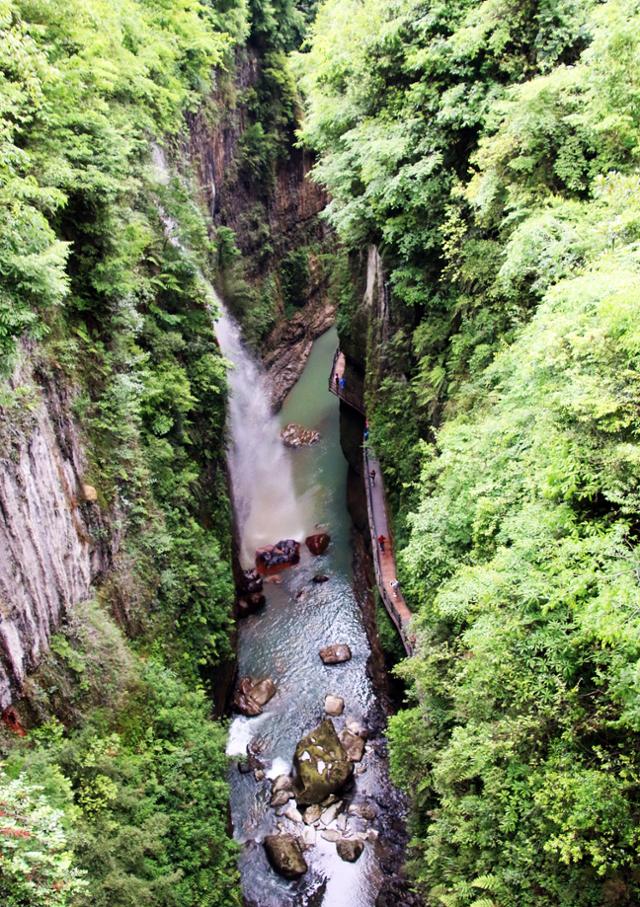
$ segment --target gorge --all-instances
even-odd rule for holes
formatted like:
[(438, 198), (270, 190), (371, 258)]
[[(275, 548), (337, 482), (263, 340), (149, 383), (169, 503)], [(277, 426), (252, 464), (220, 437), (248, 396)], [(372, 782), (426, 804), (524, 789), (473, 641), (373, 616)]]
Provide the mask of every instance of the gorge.
[(628, 0), (4, 0), (0, 2), (0, 905), (21, 907), (635, 907), (640, 901), (640, 779), (639, 444), (640, 2)]

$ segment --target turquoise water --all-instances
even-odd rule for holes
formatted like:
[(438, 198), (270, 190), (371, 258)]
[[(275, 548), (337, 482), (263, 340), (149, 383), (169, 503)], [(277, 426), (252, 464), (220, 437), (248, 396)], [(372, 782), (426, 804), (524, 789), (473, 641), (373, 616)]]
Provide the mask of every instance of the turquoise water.
[[(304, 547), (300, 565), (282, 574), (282, 584), (266, 584), (267, 608), (240, 623), (239, 674), (273, 678), (279, 690), (258, 718), (237, 717), (231, 725), (229, 754), (243, 754), (249, 741), (258, 741), (266, 772), (271, 779), (290, 770), (296, 742), (322, 720), (324, 697), (330, 692), (345, 698), (345, 715), (334, 720), (338, 730), (351, 718), (365, 722), (376, 698), (365, 667), (370, 651), (353, 587), (350, 521), (346, 506), (347, 465), (340, 448), (338, 400), (328, 392), (327, 381), (338, 338), (332, 329), (316, 342), (302, 377), (287, 399), (279, 417), (282, 425), (294, 420), (321, 433), (321, 439), (315, 446), (290, 451), (294, 488), (303, 504), (307, 535), (321, 528), (329, 532), (333, 542), (324, 557), (312, 557)], [(256, 782), (253, 774), (241, 775), (234, 766), (231, 771), (231, 802), (235, 836), (243, 846), (241, 866), (246, 900), (260, 907), (292, 907), (312, 903), (330, 907), (369, 907), (374, 903), (380, 877), (374, 845), (367, 841), (364, 854), (354, 865), (343, 862), (336, 854), (335, 845), (319, 838), (305, 855), (311, 869), (305, 878), (295, 883), (283, 881), (268, 865), (261, 841), (279, 827), (300, 833), (300, 826), (277, 816), (269, 804), (270, 781)], [(374, 753), (368, 751), (363, 762), (365, 772), (357, 777), (358, 795), (376, 795), (381, 768)], [(326, 644), (347, 642), (354, 656), (349, 663), (332, 667), (324, 666), (317, 652)], [(327, 574), (330, 581), (319, 585), (311, 582), (315, 573)], [(269, 513), (264, 511), (262, 529), (268, 533)], [(261, 456), (258, 440), (254, 456)]]

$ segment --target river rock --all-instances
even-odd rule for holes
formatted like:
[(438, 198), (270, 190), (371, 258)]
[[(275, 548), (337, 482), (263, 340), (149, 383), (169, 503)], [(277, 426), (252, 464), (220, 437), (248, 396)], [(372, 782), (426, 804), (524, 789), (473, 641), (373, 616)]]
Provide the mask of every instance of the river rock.
[(312, 826), (308, 826), (303, 829), (302, 834), (303, 840), (306, 847), (310, 848), (314, 846), (316, 842), (316, 830)]
[(358, 721), (354, 719), (347, 719), (345, 723), (345, 727), (354, 735), (359, 736), (366, 739), (368, 732), (364, 725)]
[(303, 818), (304, 823), (308, 825), (312, 825), (319, 821), (322, 811), (322, 807), (318, 804), (313, 804), (304, 811)]
[(360, 762), (363, 757), (365, 746), (365, 742), (363, 738), (354, 734), (346, 728), (340, 733), (340, 740), (348, 758), (352, 762)]
[(363, 842), (357, 839), (352, 839), (342, 838), (337, 843), (336, 847), (338, 854), (344, 861), (351, 862), (356, 862), (359, 858), (364, 850), (364, 846)]
[(348, 759), (331, 720), (327, 719), (313, 731), (299, 742), (295, 750), (294, 763), (297, 775), (296, 782), (296, 798), (299, 805), (306, 806), (322, 802), (328, 795), (342, 789), (353, 774), (353, 763)]
[(324, 554), (329, 546), (331, 540), (329, 535), (326, 533), (319, 533), (310, 536), (305, 539), (305, 543), (308, 549), (313, 555), (318, 556)]
[(272, 807), (276, 808), (284, 806), (293, 798), (293, 791), (284, 790), (280, 790), (272, 793), (270, 803)]
[(276, 685), (271, 679), (266, 678), (254, 684), (251, 690), (251, 698), (261, 706), (266, 705), (276, 693)]
[(342, 801), (338, 801), (323, 811), (320, 818), (322, 823), (327, 826), (333, 822), (340, 811), (343, 805)]
[(248, 593), (243, 597), (239, 598), (237, 604), (237, 614), (239, 618), (247, 617), (262, 609), (266, 604), (266, 596), (262, 593)]
[(329, 576), (322, 574), (315, 574), (312, 580), (314, 584), (321, 584), (325, 583), (329, 581)]
[(334, 665), (348, 661), (353, 657), (349, 646), (345, 644), (334, 644), (323, 648), (319, 653), (320, 657), (325, 664), (330, 665)]
[(368, 821), (373, 821), (377, 815), (377, 810), (371, 803), (358, 803), (349, 805), (348, 814), (364, 819)]
[(342, 715), (345, 706), (344, 700), (340, 697), (330, 694), (326, 696), (324, 704), (324, 710), (326, 714), (335, 717)]
[(272, 792), (274, 793), (285, 790), (293, 792), (293, 782), (292, 778), (288, 775), (283, 774), (279, 776), (273, 781), (272, 786)]
[(282, 813), (282, 816), (297, 824), (301, 824), (303, 822), (303, 818), (301, 814), (294, 804), (290, 803), (287, 807)]
[(257, 681), (250, 677), (243, 677), (240, 681), (237, 688), (233, 703), (236, 710), (250, 717), (254, 717), (262, 713), (262, 707), (275, 695), (276, 689), (276, 685), (271, 679), (267, 678)]
[(331, 829), (326, 829), (321, 832), (321, 837), (325, 840), (334, 843), (338, 842), (341, 838), (341, 834), (337, 830)]
[(302, 446), (310, 446), (317, 442), (320, 438), (320, 434), (317, 430), (308, 429), (297, 423), (288, 423), (281, 431), (280, 436), (285, 446), (292, 448), (298, 448)]
[(267, 574), (270, 572), (276, 572), (299, 563), (300, 557), (300, 543), (292, 539), (286, 539), (278, 542), (274, 545), (265, 546), (256, 550), (256, 568), (260, 574)]
[(242, 572), (238, 586), (238, 590), (241, 595), (247, 595), (259, 593), (263, 592), (263, 578), (255, 569), (251, 569)]
[(304, 858), (302, 843), (298, 837), (290, 834), (268, 835), (264, 841), (265, 850), (270, 863), (274, 870), (284, 877), (291, 880), (299, 878), (307, 872), (308, 866)]

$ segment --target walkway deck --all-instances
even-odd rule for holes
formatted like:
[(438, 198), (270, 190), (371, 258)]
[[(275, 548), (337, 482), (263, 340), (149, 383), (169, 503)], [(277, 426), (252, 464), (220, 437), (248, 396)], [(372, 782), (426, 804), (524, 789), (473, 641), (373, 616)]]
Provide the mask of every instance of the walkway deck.
[(364, 389), (361, 381), (353, 375), (349, 375), (348, 380), (345, 378), (346, 362), (346, 356), (338, 349), (334, 356), (331, 372), (329, 379), (329, 390), (350, 406), (358, 411), (361, 415), (365, 416), (364, 401)]
[[(410, 629), (411, 613), (399, 588), (392, 585), (397, 579), (396, 565), (382, 473), (379, 462), (371, 449), (363, 444), (363, 463), (368, 515), (377, 586), (382, 600), (389, 615), (397, 629), (407, 654), (411, 655), (413, 651), (414, 639)], [(344, 353), (337, 349), (333, 362), (329, 383), (329, 390), (364, 416), (365, 412), (363, 388), (361, 383), (351, 375), (345, 380), (346, 359)], [(385, 537), (384, 552), (380, 546), (378, 540), (381, 535)], [(376, 478), (371, 478), (374, 471)]]

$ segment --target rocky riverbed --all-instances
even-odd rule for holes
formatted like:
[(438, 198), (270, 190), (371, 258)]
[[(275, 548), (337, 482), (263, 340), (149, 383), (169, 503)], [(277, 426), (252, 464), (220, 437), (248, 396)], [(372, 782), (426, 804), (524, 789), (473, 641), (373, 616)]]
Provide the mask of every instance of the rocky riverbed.
[(372, 652), (364, 615), (354, 589), (352, 529), (346, 506), (347, 467), (340, 448), (338, 401), (324, 388), (337, 339), (329, 334), (317, 343), (302, 378), (281, 412), (281, 426), (293, 422), (319, 432), (321, 438), (313, 445), (290, 450), (296, 495), (304, 505), (308, 529), (300, 537), (300, 562), (257, 583), (255, 574), (248, 574), (243, 596), (264, 596), (266, 602), (239, 624), (239, 676), (243, 678), (241, 692), (251, 699), (254, 686), (268, 679), (276, 690), (257, 714), (241, 713), (231, 725), (229, 752), (238, 759), (231, 773), (233, 823), (236, 838), (242, 845), (241, 867), (246, 902), (249, 907), (372, 907), (384, 903), (389, 878), (394, 881), (404, 849), (403, 801), (389, 782), (383, 729), (386, 704), (380, 697), (372, 668)]

